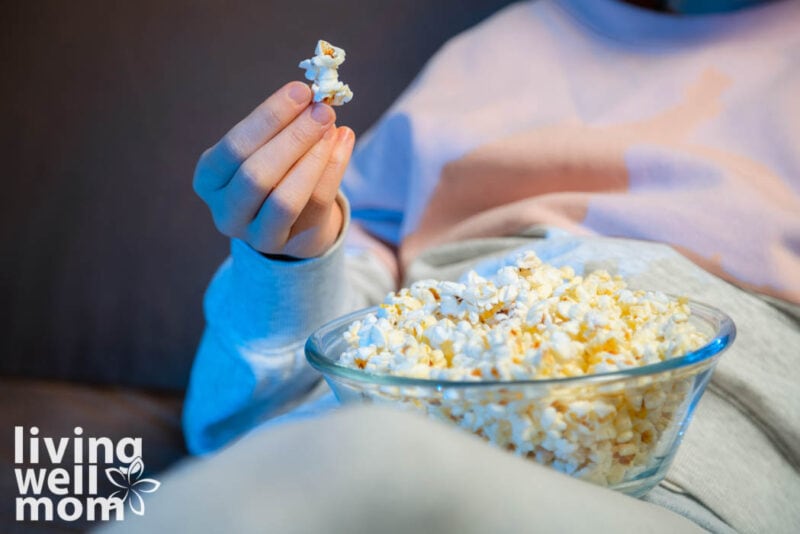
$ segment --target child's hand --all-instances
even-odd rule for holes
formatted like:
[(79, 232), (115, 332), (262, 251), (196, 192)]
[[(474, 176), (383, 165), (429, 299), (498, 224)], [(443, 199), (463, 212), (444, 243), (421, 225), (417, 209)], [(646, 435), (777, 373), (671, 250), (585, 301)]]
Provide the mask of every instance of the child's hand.
[(218, 142), (203, 153), (198, 162), (193, 183), (195, 191), (210, 208), (216, 227), (226, 236), (241, 238), (261, 253), (286, 255), (303, 258), (321, 255), (334, 243), (341, 229), (343, 216), (335, 200), (340, 182), (351, 155), (355, 136), (350, 128), (334, 126), (335, 113), (329, 105), (311, 104), (311, 90), (303, 83), (291, 82), (276, 92), (233, 128)]

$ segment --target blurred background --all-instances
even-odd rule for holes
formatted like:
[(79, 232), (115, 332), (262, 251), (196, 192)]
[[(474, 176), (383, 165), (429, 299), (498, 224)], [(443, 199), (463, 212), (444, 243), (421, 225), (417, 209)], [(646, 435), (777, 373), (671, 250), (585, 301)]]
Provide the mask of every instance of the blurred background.
[(198, 0), (80, 1), (34, 0), (27, 2), (4, 2), (0, 16), (3, 72), (0, 106), (4, 192), (0, 196), (0, 242), (2, 247), (0, 373), (7, 376), (35, 376), (181, 390), (186, 384), (192, 356), (202, 330), (201, 298), (209, 278), (226, 253), (227, 242), (215, 232), (208, 213), (190, 189), (196, 157), (269, 94), (290, 79), (303, 79), (297, 62), (312, 55), (317, 38), (324, 38), (349, 51), (341, 76), (356, 92), (353, 103), (340, 109), (340, 121), (362, 134), (406, 87), (424, 63), (447, 38), (472, 25), (509, 2), (500, 0), (381, 1), (375, 2), (305, 0), (301, 2)]
[(197, 156), (268, 95), (288, 80), (303, 78), (297, 62), (312, 55), (318, 37), (348, 50), (341, 77), (355, 92), (354, 102), (339, 110), (339, 123), (351, 126), (359, 135), (367, 130), (416, 75), (427, 59), (448, 39), (511, 2), (507, 0), (279, 1), (142, 0), (124, 2), (108, 0), (29, 0), (0, 4), (0, 152), (3, 185), (0, 202), (0, 521), (1, 532), (81, 530), (84, 525), (51, 523), (30, 529), (10, 521), (16, 487), (12, 473), (13, 425), (39, 425), (43, 435), (69, 436), (77, 424), (85, 427), (86, 435), (143, 436), (147, 471), (159, 471), (185, 454), (179, 427), (181, 397), (203, 326), (202, 295), (215, 269), (227, 253), (227, 241), (216, 233), (208, 213), (190, 187)]

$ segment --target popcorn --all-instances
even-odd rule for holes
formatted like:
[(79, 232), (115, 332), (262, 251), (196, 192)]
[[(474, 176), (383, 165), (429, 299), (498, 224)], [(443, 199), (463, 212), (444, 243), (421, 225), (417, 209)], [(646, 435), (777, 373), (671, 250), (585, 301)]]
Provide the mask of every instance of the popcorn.
[(316, 55), (312, 58), (301, 61), (298, 67), (306, 70), (305, 75), (308, 80), (312, 80), (313, 101), (339, 106), (350, 101), (354, 95), (348, 86), (338, 80), (338, 68), (345, 60), (345, 51), (323, 40), (319, 40), (315, 50)]
[[(557, 378), (609, 372), (663, 361), (700, 347), (707, 340), (689, 324), (689, 305), (685, 299), (674, 300), (660, 293), (628, 290), (622, 279), (599, 270), (585, 277), (577, 276), (569, 267), (560, 269), (542, 263), (530, 252), (518, 258), (514, 266), (502, 267), (494, 279), (486, 279), (470, 271), (465, 284), (424, 280), (387, 296), (378, 313), (352, 325), (347, 340), (351, 347), (373, 347), (376, 353), (385, 348), (386, 339), (392, 338), (397, 345), (393, 351), (428, 367), (425, 378), (473, 381), (486, 380), (485, 369), (498, 380), (512, 380), (521, 371), (527, 379)], [(438, 351), (446, 356), (436, 365), (430, 363), (430, 355)], [(346, 351), (341, 357), (341, 363), (351, 365), (353, 351)]]
[[(671, 298), (661, 293), (630, 290), (622, 279), (601, 271), (577, 277), (572, 269), (545, 265), (530, 251), (488, 279), (470, 271), (464, 283), (424, 280), (388, 295), (376, 313), (352, 324), (344, 336), (349, 348), (340, 355), (340, 364), (374, 373), (427, 379), (472, 382), (563, 378), (618, 371), (661, 362), (700, 348), (709, 340), (691, 325), (688, 300)], [(435, 417), (451, 421), (501, 447), (568, 473), (603, 485), (616, 485), (652, 469), (664, 456), (668, 438), (674, 434), (691, 395), (692, 379), (666, 373), (606, 384), (557, 387), (531, 398), (524, 388), (507, 387), (483, 391), (480, 398), (474, 391), (451, 392), (426, 403), (417, 394), (404, 396), (401, 391), (375, 393), (375, 398), (398, 400)]]

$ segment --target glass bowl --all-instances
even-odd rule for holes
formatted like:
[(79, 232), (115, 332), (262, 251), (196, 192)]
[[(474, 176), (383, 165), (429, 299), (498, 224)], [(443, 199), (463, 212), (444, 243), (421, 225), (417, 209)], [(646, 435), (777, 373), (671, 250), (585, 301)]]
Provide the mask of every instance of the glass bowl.
[(326, 324), (310, 336), (304, 349), (310, 364), (321, 372), (340, 402), (384, 403), (425, 413), (434, 418), (452, 423), (482, 437), (493, 444), (571, 475), (637, 497), (643, 496), (664, 478), (699, 400), (722, 353), (735, 339), (735, 324), (726, 314), (708, 305), (690, 301), (690, 322), (710, 340), (696, 351), (655, 364), (608, 373), (554, 379), (501, 381), (461, 381), (433, 380), (374, 374), (340, 365), (337, 360), (348, 347), (343, 335), (351, 323), (378, 309), (370, 308), (351, 313)]

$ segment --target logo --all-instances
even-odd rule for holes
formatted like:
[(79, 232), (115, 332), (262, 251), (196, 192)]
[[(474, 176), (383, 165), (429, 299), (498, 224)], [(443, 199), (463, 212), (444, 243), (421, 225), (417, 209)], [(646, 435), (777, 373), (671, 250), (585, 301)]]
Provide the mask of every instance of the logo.
[[(142, 441), (140, 437), (125, 437), (115, 442), (107, 437), (83, 437), (83, 427), (75, 427), (73, 437), (40, 437), (38, 427), (33, 426), (26, 431), (24, 427), (16, 426), (14, 430), (15, 450), (15, 474), (18, 491), (16, 499), (16, 521), (51, 521), (56, 518), (69, 522), (81, 520), (90, 521), (124, 520), (126, 508), (136, 515), (143, 515), (145, 511), (143, 494), (156, 492), (161, 482), (143, 476), (145, 467), (142, 457)], [(100, 473), (117, 489), (107, 496), (97, 494)], [(39, 467), (43, 463), (49, 467)]]

